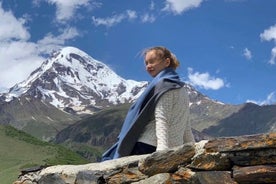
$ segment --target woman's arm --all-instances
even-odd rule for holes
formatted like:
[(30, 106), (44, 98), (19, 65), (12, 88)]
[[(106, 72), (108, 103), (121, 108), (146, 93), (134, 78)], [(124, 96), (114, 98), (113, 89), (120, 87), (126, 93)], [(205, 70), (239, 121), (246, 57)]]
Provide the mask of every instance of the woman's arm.
[(155, 125), (156, 125), (155, 129), (157, 140), (157, 150), (162, 150), (181, 145), (187, 142), (193, 142), (193, 137), (189, 120), (189, 98), (187, 92), (183, 87), (179, 89), (171, 90), (162, 95), (159, 100), (156, 106), (155, 113)]
[(155, 113), (155, 118), (157, 143), (157, 150), (164, 150), (169, 148), (169, 123), (171, 118), (170, 118), (173, 108), (173, 103), (174, 94), (172, 90), (171, 90), (162, 95), (159, 100), (156, 106)]

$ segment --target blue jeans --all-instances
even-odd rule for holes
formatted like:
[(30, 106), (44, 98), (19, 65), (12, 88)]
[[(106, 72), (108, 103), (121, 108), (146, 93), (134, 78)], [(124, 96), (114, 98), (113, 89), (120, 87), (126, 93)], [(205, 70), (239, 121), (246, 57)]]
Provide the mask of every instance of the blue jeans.
[(156, 151), (156, 147), (145, 143), (140, 142), (136, 142), (136, 143), (130, 155), (139, 155), (152, 153)]

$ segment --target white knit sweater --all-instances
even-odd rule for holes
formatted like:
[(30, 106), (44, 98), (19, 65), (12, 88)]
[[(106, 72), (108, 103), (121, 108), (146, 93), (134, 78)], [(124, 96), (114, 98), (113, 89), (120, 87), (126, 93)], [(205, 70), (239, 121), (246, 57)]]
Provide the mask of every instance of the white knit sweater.
[(163, 150), (177, 146), (181, 145), (187, 142), (195, 142), (191, 130), (191, 126), (189, 120), (189, 98), (186, 89), (182, 87), (182, 88), (169, 91), (162, 95), (159, 100), (156, 106), (155, 113), (155, 120), (148, 123), (140, 137), (137, 141), (152, 145), (157, 147), (157, 150)]

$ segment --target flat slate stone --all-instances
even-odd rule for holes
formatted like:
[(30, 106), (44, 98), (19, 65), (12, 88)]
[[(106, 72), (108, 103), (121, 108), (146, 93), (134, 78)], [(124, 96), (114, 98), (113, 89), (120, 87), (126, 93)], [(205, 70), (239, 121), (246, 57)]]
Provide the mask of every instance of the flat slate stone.
[(257, 165), (259, 166), (255, 166), (241, 167), (235, 166), (233, 169), (233, 176), (234, 178), (237, 182), (246, 184), (257, 183), (263, 184), (268, 183), (275, 184), (276, 182), (276, 165)]

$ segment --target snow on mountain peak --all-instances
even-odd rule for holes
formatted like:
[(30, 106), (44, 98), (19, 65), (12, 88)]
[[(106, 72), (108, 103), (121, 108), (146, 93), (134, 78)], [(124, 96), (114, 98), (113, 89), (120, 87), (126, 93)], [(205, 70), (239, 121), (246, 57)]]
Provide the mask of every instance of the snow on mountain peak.
[[(2, 94), (0, 99), (8, 102), (16, 98), (25, 97), (38, 99), (51, 104), (60, 109), (72, 109), (78, 112), (83, 112), (87, 110), (92, 112), (96, 109), (100, 109), (117, 104), (130, 103), (137, 99), (146, 87), (148, 83), (144, 81), (140, 82), (132, 80), (126, 80), (119, 76), (105, 64), (93, 58), (81, 50), (74, 47), (65, 47), (63, 49), (53, 52), (49, 58), (43, 62), (41, 66), (31, 73), (27, 79), (10, 88), (9, 92)], [(198, 92), (191, 86), (187, 84), (186, 87), (188, 91), (190, 99), (190, 108), (197, 106), (205, 101), (209, 101), (210, 99)]]
[(99, 108), (116, 104), (131, 102), (137, 98), (147, 85), (147, 82), (139, 82), (132, 80), (126, 80), (119, 76), (106, 65), (101, 62), (96, 60), (84, 52), (74, 47), (66, 47), (58, 51), (53, 52), (51, 56), (47, 60), (43, 62), (41, 66), (31, 73), (27, 79), (17, 84), (9, 90), (9, 92), (4, 95), (6, 101), (9, 101), (16, 97), (27, 95), (46, 101), (59, 108), (69, 107), (78, 111), (88, 106), (100, 107)]

